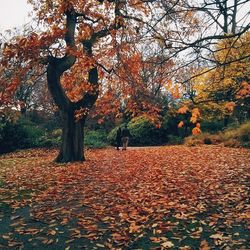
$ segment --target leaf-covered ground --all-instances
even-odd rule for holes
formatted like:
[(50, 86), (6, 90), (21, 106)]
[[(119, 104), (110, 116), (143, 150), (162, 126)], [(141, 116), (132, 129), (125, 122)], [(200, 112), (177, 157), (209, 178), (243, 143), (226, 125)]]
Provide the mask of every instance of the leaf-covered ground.
[(216, 146), (189, 147), (179, 146), (163, 147), (138, 149), (130, 149), (126, 151), (118, 151), (114, 149), (90, 150), (86, 152), (87, 161), (83, 163), (61, 164), (56, 164), (52, 162), (58, 152), (51, 150), (29, 150), (0, 156), (0, 249), (160, 249), (250, 249), (249, 239), (250, 229), (249, 181), (250, 173), (250, 150), (244, 149), (235, 149)]

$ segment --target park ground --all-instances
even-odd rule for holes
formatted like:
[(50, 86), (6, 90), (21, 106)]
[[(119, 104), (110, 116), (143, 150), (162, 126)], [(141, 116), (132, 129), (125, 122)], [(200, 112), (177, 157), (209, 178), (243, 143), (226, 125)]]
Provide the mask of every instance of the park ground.
[(112, 148), (86, 150), (86, 162), (82, 163), (56, 164), (53, 160), (57, 154), (56, 150), (35, 149), (6, 154), (0, 157), (0, 249), (157, 249), (199, 249), (203, 250), (216, 249), (250, 249), (249, 237), (250, 233), (250, 206), (249, 202), (250, 162), (250, 149), (245, 149), (208, 145), (195, 147), (175, 146), (129, 149), (125, 151), (118, 151)]

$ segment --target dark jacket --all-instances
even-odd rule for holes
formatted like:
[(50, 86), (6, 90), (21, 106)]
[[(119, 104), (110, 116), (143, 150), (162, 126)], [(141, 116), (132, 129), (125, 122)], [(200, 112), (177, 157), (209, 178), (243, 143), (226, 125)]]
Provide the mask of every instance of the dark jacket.
[(131, 136), (130, 131), (126, 128), (125, 127), (122, 131), (122, 137), (130, 137)]
[(117, 142), (121, 141), (122, 133), (121, 129), (120, 127), (117, 131), (116, 136), (116, 141), (119, 141)]

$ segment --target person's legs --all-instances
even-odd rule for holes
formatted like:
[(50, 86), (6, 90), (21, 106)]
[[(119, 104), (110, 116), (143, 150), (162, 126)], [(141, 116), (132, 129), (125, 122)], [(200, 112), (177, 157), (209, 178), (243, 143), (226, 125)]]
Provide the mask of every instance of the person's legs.
[(123, 146), (122, 150), (126, 150), (127, 146), (128, 146), (128, 142), (129, 138), (128, 137), (124, 137), (122, 138)]
[(128, 145), (129, 139), (130, 138), (126, 137), (125, 149), (125, 151)]
[(122, 137), (122, 147), (123, 145), (122, 150), (124, 150), (126, 149), (126, 137)]
[(116, 149), (119, 150), (120, 142), (118, 139), (116, 142)]

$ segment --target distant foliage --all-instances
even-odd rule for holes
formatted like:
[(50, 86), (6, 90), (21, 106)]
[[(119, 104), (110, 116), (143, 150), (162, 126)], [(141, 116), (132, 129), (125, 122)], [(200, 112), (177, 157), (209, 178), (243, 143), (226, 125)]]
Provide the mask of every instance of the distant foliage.
[[(161, 130), (155, 126), (155, 124), (149, 121), (149, 119), (143, 116), (139, 116), (132, 119), (128, 124), (128, 129), (130, 130), (131, 136), (129, 144), (131, 146), (141, 146), (158, 145), (162, 143), (161, 136)], [(117, 132), (118, 127), (117, 127), (112, 130), (111, 131), (108, 136), (108, 141), (111, 145), (115, 145), (116, 132)], [(122, 123), (121, 128), (125, 127)]]
[(117, 145), (116, 144), (116, 137), (117, 131), (119, 127), (123, 127), (123, 125), (119, 126), (118, 126), (111, 130), (108, 134), (107, 139), (108, 143), (112, 145), (113, 146)]
[(203, 120), (205, 121), (202, 121), (201, 126), (201, 130), (204, 132), (215, 133), (222, 130), (224, 127), (224, 121), (222, 120), (215, 120), (211, 121), (207, 120)]
[(21, 118), (23, 119), (20, 119), (16, 122), (0, 120), (0, 153), (5, 153), (13, 151), (17, 149), (21, 149), (34, 147), (38, 147), (40, 138), (44, 135), (44, 131), (31, 121)]
[(187, 137), (184, 141), (185, 145), (192, 146), (204, 144), (222, 144), (226, 146), (233, 147), (245, 147), (250, 148), (250, 121), (249, 121), (245, 123), (236, 128), (232, 127), (225, 130), (224, 132), (220, 132), (216, 134), (204, 133), (195, 136), (191, 136)]
[[(239, 143), (239, 146), (247, 147), (250, 148), (250, 121), (247, 122), (243, 124), (239, 127), (235, 129), (229, 129), (225, 131), (224, 135), (224, 139), (227, 146), (234, 146), (234, 143), (235, 143), (237, 147)], [(231, 145), (232, 143), (233, 145)]]
[(40, 138), (39, 143), (40, 147), (44, 147), (48, 148), (52, 147), (59, 147), (59, 146), (61, 142), (61, 136), (62, 132), (61, 129), (56, 129), (52, 131), (46, 131), (46, 133)]
[(131, 135), (131, 144), (139, 146), (144, 145), (156, 145), (160, 143), (160, 132), (159, 128), (156, 128), (154, 123), (150, 122), (146, 117), (142, 116), (134, 118), (128, 123), (128, 127), (130, 131)]
[(103, 148), (107, 146), (107, 135), (105, 131), (103, 130), (99, 130), (93, 131), (87, 130), (85, 131), (85, 135), (84, 142), (86, 147), (91, 148)]
[(178, 145), (183, 144), (183, 138), (179, 136), (171, 135), (171, 134), (167, 136), (167, 144), (172, 145)]

